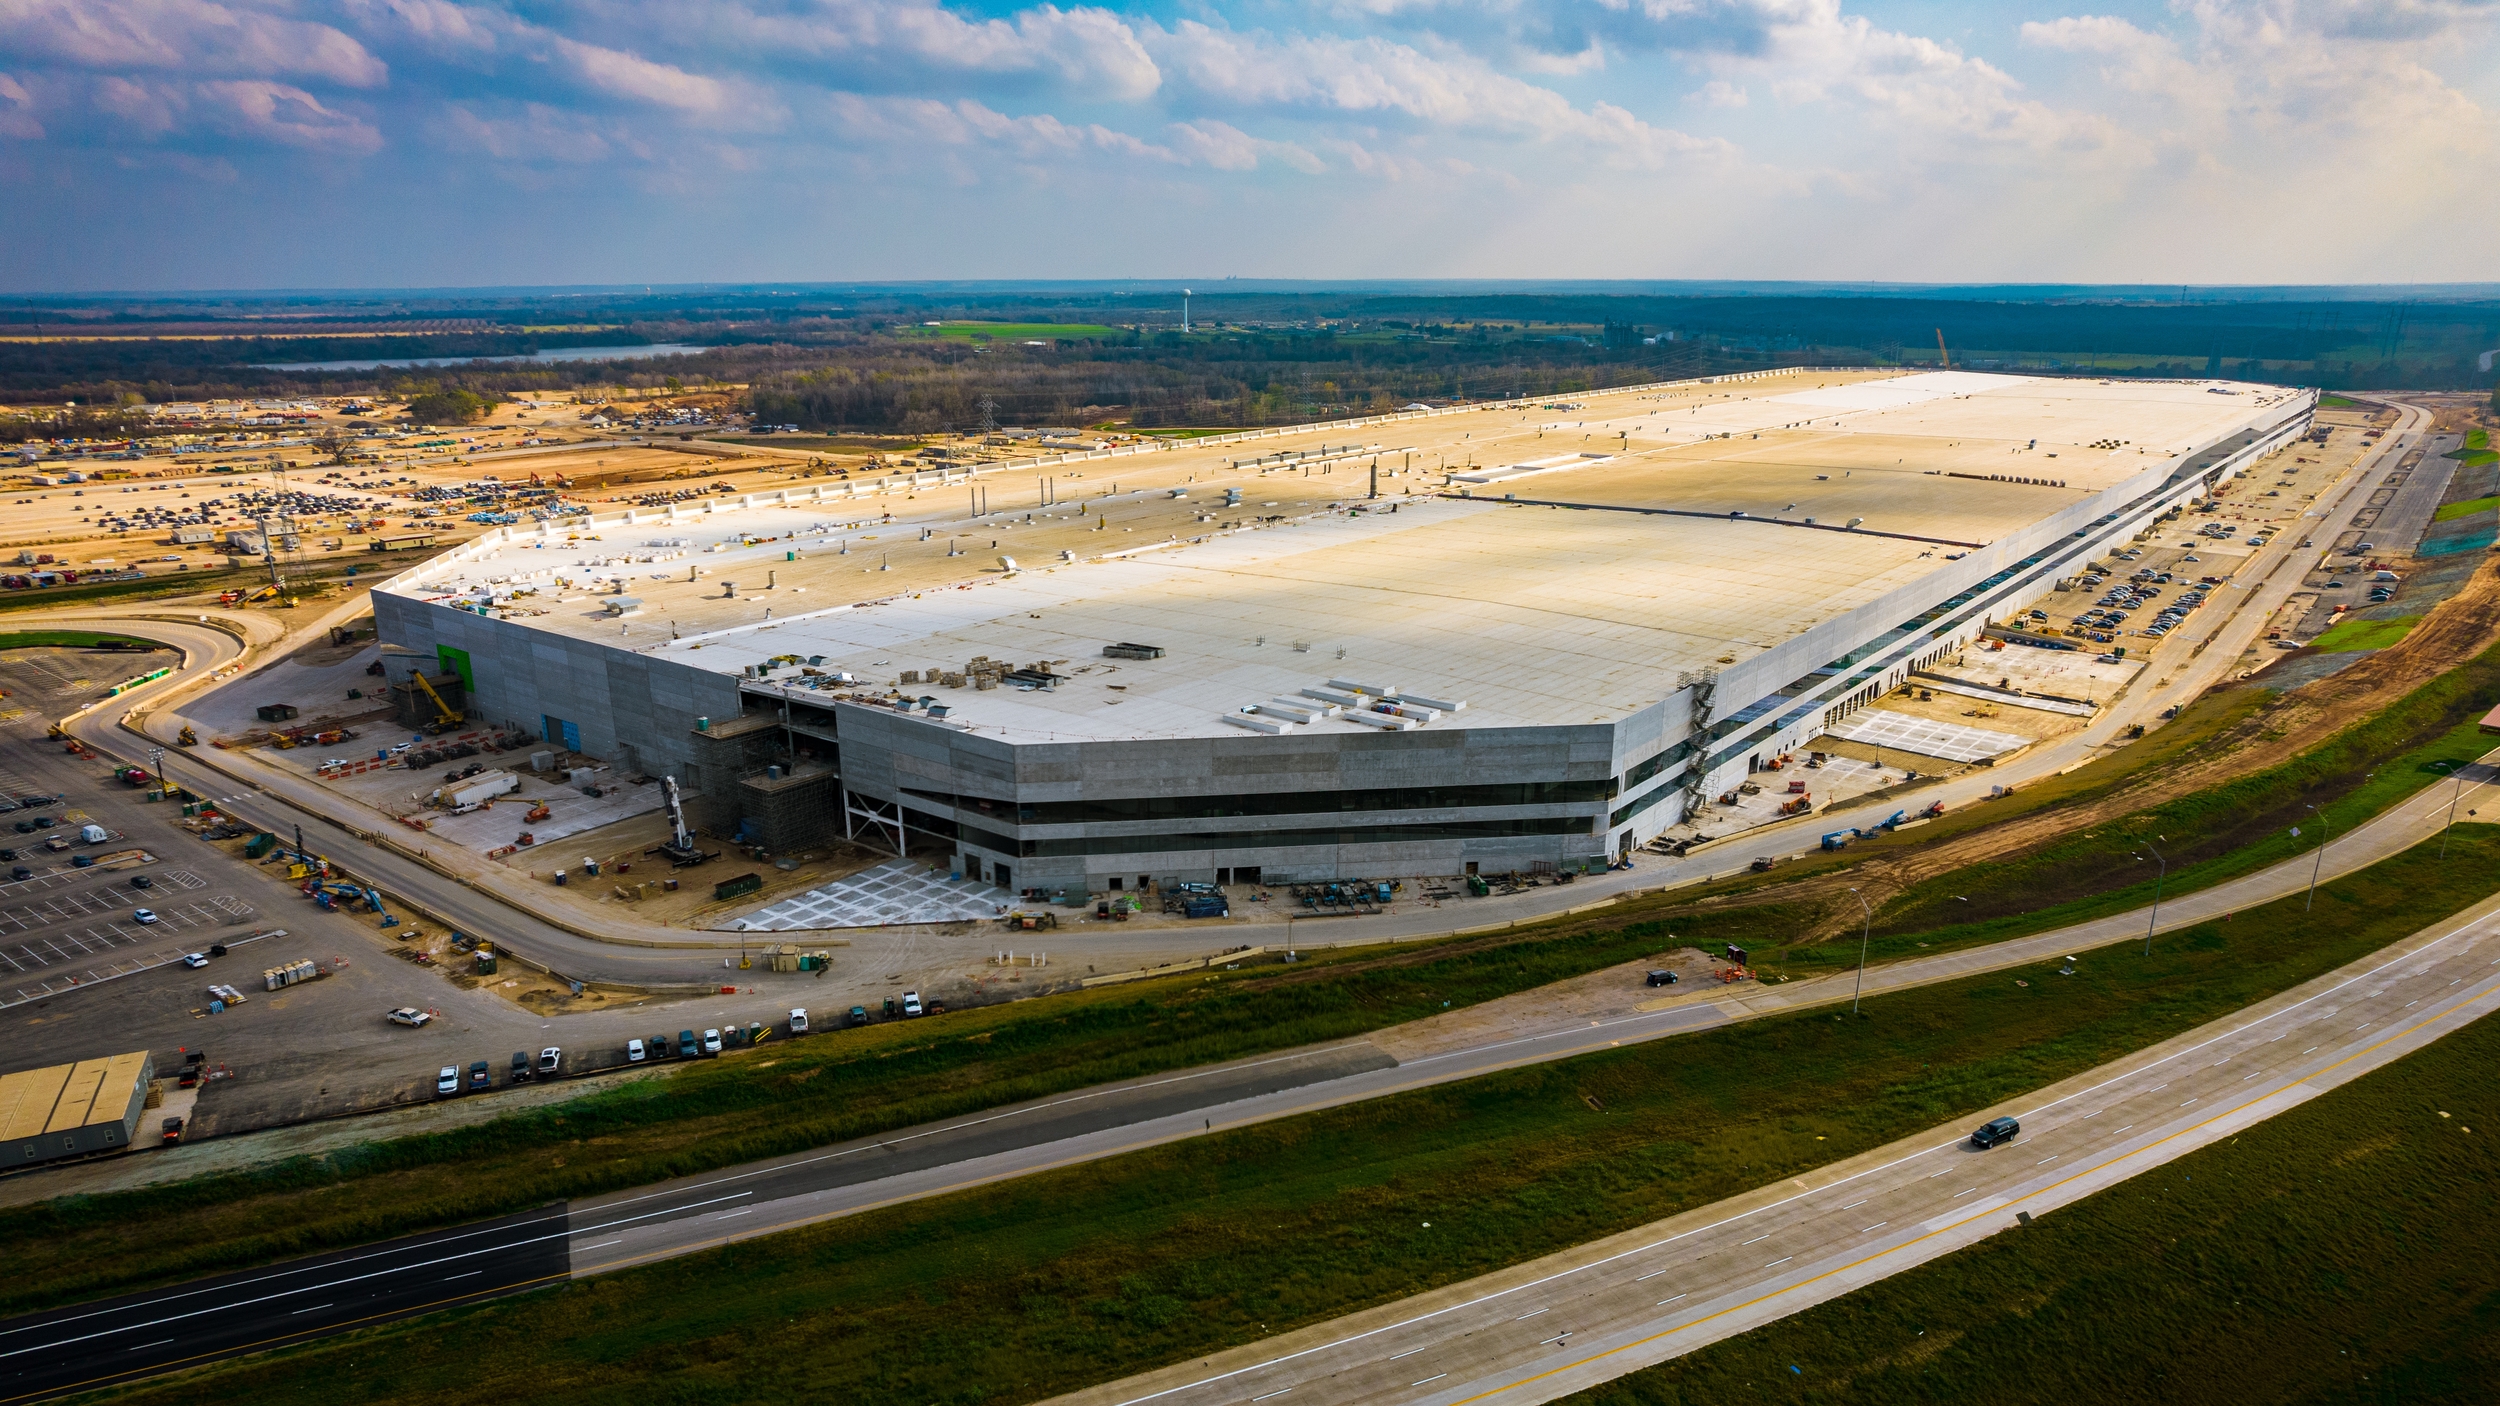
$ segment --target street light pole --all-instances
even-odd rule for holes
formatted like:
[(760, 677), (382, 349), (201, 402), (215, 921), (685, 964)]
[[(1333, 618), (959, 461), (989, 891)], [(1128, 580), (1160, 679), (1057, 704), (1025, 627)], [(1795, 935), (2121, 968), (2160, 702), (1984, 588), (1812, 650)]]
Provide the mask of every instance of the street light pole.
[(2454, 769), (2455, 787), (2452, 793), (2452, 802), (2443, 830), (2440, 857), (2443, 861), (2450, 833), (2453, 829), (2454, 817), (2461, 796), (2463, 773), (2463, 766), (2459, 765)]
[(1860, 902), (1863, 911), (1861, 958), (1858, 968), (1855, 987), (1853, 993), (1852, 1015), (1858, 1015), (1869, 939), (1871, 935), (1871, 909), (1858, 889), (1852, 888), (1848, 891)]
[(156, 772), (160, 793), (166, 789), (166, 782), (162, 764), (164, 749), (160, 747), (150, 747), (148, 753), (151, 763)]
[(2154, 855), (2159, 865), (2156, 892), (2149, 921), (2144, 956), (2149, 957), (2154, 933), (2158, 919), (2158, 909), (2163, 887), (2166, 880), (2166, 859), (2149, 841), (2144, 847)]
[(2304, 912), (2310, 911), (2314, 903), (2314, 895), (2322, 865), (2323, 851), (2327, 844), (2329, 832), (2327, 818), (2314, 803), (2304, 807), (2316, 815), (2322, 829), (2313, 864), (2313, 877), (2304, 906)]

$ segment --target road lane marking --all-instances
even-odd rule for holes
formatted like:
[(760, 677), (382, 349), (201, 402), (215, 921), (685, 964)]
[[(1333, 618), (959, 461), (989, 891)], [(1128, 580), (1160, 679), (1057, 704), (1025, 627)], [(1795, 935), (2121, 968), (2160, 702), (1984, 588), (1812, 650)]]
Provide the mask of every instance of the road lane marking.
[(1771, 1262), (1763, 1267), (1765, 1268), (1776, 1267), (1779, 1265), (1787, 1263), (1794, 1259), (1793, 1255)]
[(166, 1339), (125, 1349), (123, 1350), (130, 1352), (143, 1351), (155, 1347), (168, 1345), (180, 1339)]
[(1770, 1238), (1769, 1234), (1762, 1235), (1750, 1240), (1744, 1241), (1740, 1247), (1758, 1243), (1763, 1240)]
[(1550, 1311), (1550, 1307), (1535, 1310), (1527, 1314), (1520, 1315), (1512, 1321), (1521, 1321), (1538, 1316)]
[(1677, 1295), (1665, 1300), (1658, 1301), (1654, 1306), (1663, 1306), (1678, 1301), (1688, 1295), (1681, 1293)]
[[(1454, 1406), (1466, 1406), (1520, 1386), (1528, 1385), (1649, 1344), (1677, 1332), (1754, 1307), (1786, 1293), (1793, 1293), (1812, 1284), (1847, 1273), (1887, 1254), (1895, 1253), (1910, 1246), (1897, 1246), (1845, 1265), (1841, 1265), (1800, 1283), (1771, 1291), (1746, 1302), (1730, 1306), (1693, 1323), (1682, 1324), (1573, 1362), (1549, 1369), (1462, 1400)], [(2304, 1077), (2314, 1079), (2333, 1072), (2391, 1044), (2406, 1035), (2422, 1029), (2499, 990), (2500, 986), (2494, 986), (2428, 1017), (2403, 1031), (2386, 1037)], [(2228, 1109), (2175, 1132), (2130, 1156), (2137, 1155), (2194, 1133), (2254, 1105), (2253, 1101), (2233, 1109)], [(1976, 1212), (1955, 1221), (1942, 1217), (1928, 1224), (1933, 1227), (1923, 1240), (1970, 1223), (2002, 1206)], [(2087, 1168), (2049, 1185), (2025, 1194), (2020, 1200), (2034, 1199), (2080, 1180), (2099, 1169)], [(2123, 1159), (2115, 1156), (2104, 1167)], [(1949, 1222), (1940, 1227), (1936, 1222)]]
[(1410, 1388), (1419, 1387), (1433, 1381), (1443, 1379), (1448, 1374), (1444, 1372), (1415, 1382), (1410, 1383)]
[(1887, 1221), (1883, 1221), (1862, 1229), (1861, 1234), (1868, 1233), (1876, 1229), (1882, 1228), (1890, 1223)]
[(1393, 1355), (1386, 1360), (1393, 1361), (1398, 1360), (1405, 1356), (1414, 1355), (1428, 1349), (1431, 1344)]
[(449, 1276), (442, 1282), (449, 1282), (482, 1274), (483, 1270), (472, 1270), (456, 1275)]
[(1293, 1388), (1290, 1387), (1250, 1398), (1252, 1402), (1263, 1401), (1289, 1393)]
[(1637, 1277), (1633, 1282), (1641, 1282), (1652, 1277), (1668, 1272), (1663, 1268)]
[(306, 1313), (334, 1307), (336, 1303), (325, 1303), (325, 1304), (310, 1306), (291, 1311), (290, 1316), (294, 1316)]

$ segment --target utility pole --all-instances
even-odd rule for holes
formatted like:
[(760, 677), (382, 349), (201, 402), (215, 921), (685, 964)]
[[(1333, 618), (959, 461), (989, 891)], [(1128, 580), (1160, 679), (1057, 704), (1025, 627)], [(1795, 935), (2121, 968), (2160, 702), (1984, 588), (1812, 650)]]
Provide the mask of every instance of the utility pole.
[(1864, 972), (1867, 959), (1868, 945), (1871, 934), (1871, 909), (1858, 889), (1852, 887), (1849, 891), (1861, 904), (1863, 914), (1861, 958), (1858, 967), (1855, 987), (1853, 992), (1852, 1015), (1859, 1014)]
[(2313, 862), (2313, 876), (2304, 905), (2304, 912), (2310, 911), (2314, 903), (2314, 895), (2322, 865), (2323, 851), (2327, 844), (2329, 832), (2327, 819), (2315, 804), (2304, 807), (2317, 816), (2321, 829), (2320, 839)]
[(2156, 892), (2148, 925), (2145, 952), (2145, 956), (2149, 957), (2155, 928), (2158, 920), (2158, 908), (2166, 876), (2166, 860), (2152, 844), (2147, 843), (2145, 848), (2153, 853), (2159, 865)]

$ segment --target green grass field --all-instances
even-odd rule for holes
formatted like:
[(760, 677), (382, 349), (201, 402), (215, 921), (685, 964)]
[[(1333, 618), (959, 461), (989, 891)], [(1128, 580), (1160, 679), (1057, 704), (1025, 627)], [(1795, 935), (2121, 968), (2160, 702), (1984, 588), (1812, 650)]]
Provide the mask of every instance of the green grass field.
[[(109, 1200), (110, 1214), (56, 1222), (42, 1212), (0, 1213), (0, 1236), (16, 1240), (22, 1273), (0, 1285), (2, 1313), (428, 1228), (857, 1137), (1102, 1082), (1349, 1036), (1690, 944), (1740, 943), (1773, 975), (1809, 976), (1854, 962), (1854, 944), (1796, 942), (1823, 914), (1764, 902), (1693, 912), (1689, 891), (1517, 933), (1309, 962), (1289, 973), (1251, 970), (1016, 1003), (783, 1047), (765, 1078), (744, 1057), (455, 1134), (403, 1139), (248, 1176), (205, 1180)], [(2300, 758), (2028, 855), (2003, 858), (1920, 885), (1877, 915), (1876, 961), (1995, 941), (2135, 907), (2151, 898), (2151, 875), (2125, 856), (2133, 829), (2155, 827), (2172, 842), (2168, 893), (2183, 893), (2302, 851), (2309, 842), (2278, 833), (2272, 817), (2323, 795), (2338, 833), (2486, 749), (2474, 726), (2500, 661), (2486, 655)], [(2198, 750), (2252, 717), (2264, 694), (2244, 691), (2199, 703), (2179, 720), (2107, 761), (2027, 790), (2004, 808), (2090, 795)], [(1983, 806), (1869, 849), (1986, 824), (2006, 810)], [(152, 1216), (183, 1215), (190, 1235), (156, 1236)], [(551, 1153), (587, 1140), (593, 1157)]]
[(2318, 409), (2344, 409), (2359, 408), (2361, 403), (2340, 395), (2330, 393), (2321, 396), (2317, 404)]
[(2312, 646), (2322, 652), (2347, 652), (2385, 648), (2403, 640), (2423, 617), (2409, 616), (2386, 619), (2349, 618), (2333, 626), (2312, 642)]
[[(1816, 1010), (1525, 1069), (1161, 1147), (346, 1337), (121, 1393), (135, 1401), (249, 1400), (260, 1403), (680, 1401), (809, 1397), (833, 1383), (871, 1384), (875, 1400), (960, 1403), (1023, 1401), (1228, 1346), (1455, 1281), (1784, 1179), (2102, 1064), (2372, 952), (2500, 888), (2500, 827), (2461, 829), (2445, 863), (2427, 845), (2324, 888), (2312, 913), (2296, 897), (2161, 939), (2148, 960), (2123, 945), (2086, 954), (2076, 979), (2022, 983), (2009, 971), (1870, 1000), (1865, 1018)], [(49, 1224), (5, 1228), (19, 1248), (126, 1209), (98, 1204)], [(556, 1154), (597, 1157), (589, 1138)]]
[(2485, 1019), (2395, 1063), (2210, 1147), (2007, 1233), (1816, 1308), (1567, 1399), (1577, 1406), (1673, 1406), (1764, 1399), (1876, 1406), (2035, 1401), (2237, 1406), (2282, 1402), (2489, 1403), (2500, 1380), (2500, 1278), (2488, 1251), (2500, 1238), (2500, 1087), (2488, 1073), (2500, 1060), (2500, 1021)]
[(0, 632), (0, 650), (43, 647), (92, 648), (117, 643), (134, 643), (143, 645), (147, 650), (164, 649), (168, 647), (126, 636), (71, 630), (35, 630), (31, 631)]
[(1005, 340), (1100, 339), (1130, 335), (1123, 329), (1097, 324), (1056, 324), (949, 321), (935, 327), (913, 325), (896, 329), (898, 335), (918, 337), (971, 340)]
[(2488, 511), (2500, 506), (2500, 496), (2484, 496), (2476, 498), (2444, 504), (2435, 511), (2434, 522), (2446, 522)]

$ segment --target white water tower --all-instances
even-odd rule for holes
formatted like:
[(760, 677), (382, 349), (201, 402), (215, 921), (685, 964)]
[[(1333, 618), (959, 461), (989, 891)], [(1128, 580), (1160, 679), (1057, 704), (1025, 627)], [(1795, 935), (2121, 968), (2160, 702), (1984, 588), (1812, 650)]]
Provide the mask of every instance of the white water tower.
[(1190, 299), (1192, 295), (1192, 290), (1184, 288), (1184, 313), (1182, 330), (1186, 334), (1192, 330), (1190, 315)]

